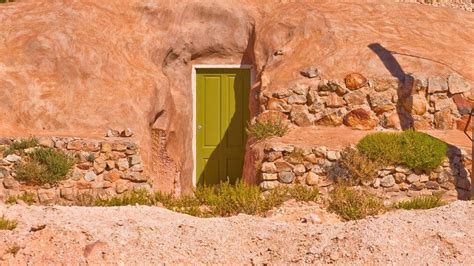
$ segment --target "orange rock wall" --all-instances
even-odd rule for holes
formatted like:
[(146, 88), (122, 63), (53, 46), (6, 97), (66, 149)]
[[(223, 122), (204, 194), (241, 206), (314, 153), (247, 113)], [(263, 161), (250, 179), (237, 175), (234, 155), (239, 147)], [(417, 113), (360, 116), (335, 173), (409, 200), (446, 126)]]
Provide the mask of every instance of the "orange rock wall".
[[(290, 3), (286, 1), (217, 0), (209, 1), (108, 0), (104, 1), (84, 0), (78, 1), (66, 0), (44, 1), (23, 0), (17, 3), (0, 5), (0, 131), (0, 135), (23, 136), (29, 135), (94, 137), (103, 136), (108, 128), (132, 128), (140, 145), (146, 172), (150, 173), (159, 189), (172, 192), (177, 186), (185, 193), (191, 190), (192, 160), (192, 111), (191, 71), (193, 64), (252, 64), (257, 78), (252, 94), (252, 115), (257, 113), (255, 96), (260, 91), (271, 91), (289, 87), (288, 83), (301, 78), (300, 70), (314, 64), (325, 79), (339, 79), (351, 72), (360, 72), (372, 77), (391, 75), (381, 60), (367, 45), (378, 42), (394, 53), (404, 72), (432, 76), (446, 76), (456, 71), (474, 87), (473, 38), (474, 21), (472, 13), (459, 10), (385, 1), (316, 1), (297, 1)], [(152, 138), (166, 132), (161, 142)], [(163, 152), (166, 156), (156, 156), (157, 151)], [(282, 55), (273, 55), (280, 50)]]

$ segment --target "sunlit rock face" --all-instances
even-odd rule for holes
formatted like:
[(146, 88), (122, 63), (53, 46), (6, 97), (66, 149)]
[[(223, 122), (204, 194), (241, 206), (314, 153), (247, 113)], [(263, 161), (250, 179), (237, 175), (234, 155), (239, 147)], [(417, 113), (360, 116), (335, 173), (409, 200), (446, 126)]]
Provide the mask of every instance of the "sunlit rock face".
[[(43, 1), (24, 0), (20, 2), (0, 5), (0, 135), (21, 136), (29, 135), (95, 137), (104, 136), (108, 128), (131, 128), (139, 143), (146, 172), (153, 177), (155, 187), (165, 191), (189, 192), (192, 186), (193, 157), (192, 152), (192, 66), (198, 64), (251, 64), (256, 77), (250, 97), (252, 115), (258, 115), (260, 105), (258, 95), (289, 88), (293, 83), (301, 80), (310, 86), (322, 79), (343, 81), (345, 76), (351, 73), (359, 73), (370, 79), (374, 77), (400, 77), (407, 74), (446, 77), (455, 73), (463, 78), (471, 91), (462, 92), (466, 99), (472, 91), (474, 78), (472, 59), (474, 55), (472, 50), (474, 22), (472, 13), (458, 9), (438, 8), (406, 3), (362, 1), (343, 2), (328, 1), (308, 2), (234, 0), (230, 1), (197, 1), (119, 0), (115, 1), (73, 0)], [(334, 98), (334, 106), (344, 104), (342, 99)], [(309, 109), (304, 114), (313, 119)], [(458, 86), (465, 91), (464, 83)], [(389, 53), (397, 63), (389, 59)], [(301, 73), (310, 69), (306, 76)]]

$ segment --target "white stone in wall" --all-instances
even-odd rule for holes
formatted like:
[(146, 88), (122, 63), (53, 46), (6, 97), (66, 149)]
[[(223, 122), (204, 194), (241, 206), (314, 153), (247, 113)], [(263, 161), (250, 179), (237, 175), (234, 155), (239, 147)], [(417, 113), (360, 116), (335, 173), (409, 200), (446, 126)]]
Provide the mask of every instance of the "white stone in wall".
[(292, 94), (288, 99), (288, 103), (291, 104), (303, 104), (307, 102), (307, 98), (306, 95)]
[(271, 173), (263, 173), (262, 176), (262, 180), (267, 181), (273, 181), (278, 179), (278, 178), (277, 174)]
[(11, 163), (13, 163), (17, 162), (21, 160), (21, 157), (17, 155), (13, 154), (11, 154), (7, 156), (6, 155), (5, 160)]
[(86, 181), (90, 182), (95, 180), (97, 176), (93, 171), (89, 171), (85, 173), (84, 178)]
[(133, 155), (129, 157), (130, 165), (133, 165), (131, 166), (138, 164), (142, 163), (141, 162), (141, 160), (140, 156), (136, 155)]
[(328, 151), (327, 154), (327, 159), (331, 161), (335, 161), (339, 159), (340, 159), (340, 152), (336, 151)]
[(306, 173), (304, 177), (307, 185), (312, 186), (318, 185), (320, 178), (317, 174), (311, 171), (307, 173)]
[(261, 167), (261, 171), (265, 173), (273, 173), (277, 172), (277, 168), (274, 163), (270, 162), (264, 162)]
[(127, 159), (125, 158), (121, 158), (117, 160), (116, 166), (119, 170), (123, 171), (128, 169), (129, 167), (129, 163)]
[(295, 174), (299, 176), (304, 174), (306, 171), (306, 169), (303, 164), (299, 164), (294, 166), (293, 171)]
[(388, 175), (384, 177), (380, 180), (380, 184), (381, 186), (386, 188), (394, 186), (395, 184), (396, 183), (394, 178), (393, 175)]
[(420, 180), (420, 176), (419, 176), (415, 174), (412, 174), (408, 175), (406, 179), (408, 183), (412, 184), (418, 182)]
[(275, 188), (279, 185), (279, 182), (277, 181), (265, 181), (260, 183), (260, 186), (262, 190), (271, 190)]

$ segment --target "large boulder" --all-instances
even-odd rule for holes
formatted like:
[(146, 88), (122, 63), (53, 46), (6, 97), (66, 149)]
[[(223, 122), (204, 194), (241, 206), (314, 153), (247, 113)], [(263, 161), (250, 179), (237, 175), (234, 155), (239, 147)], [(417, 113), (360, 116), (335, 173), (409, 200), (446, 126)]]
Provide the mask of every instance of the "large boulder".
[(351, 73), (346, 76), (344, 80), (345, 82), (346, 87), (351, 90), (356, 90), (361, 88), (367, 84), (367, 80), (362, 74), (358, 73)]
[(345, 117), (344, 119), (344, 123), (345, 125), (355, 129), (364, 130), (368, 130), (372, 129), (376, 127), (379, 121), (377, 117), (373, 113), (362, 108), (358, 108), (349, 112)]

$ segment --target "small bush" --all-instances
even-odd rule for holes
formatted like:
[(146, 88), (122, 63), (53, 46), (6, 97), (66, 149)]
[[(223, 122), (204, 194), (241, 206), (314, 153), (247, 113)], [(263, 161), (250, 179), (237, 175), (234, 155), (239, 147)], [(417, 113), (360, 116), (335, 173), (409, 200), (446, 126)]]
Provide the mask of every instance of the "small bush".
[(27, 139), (23, 139), (15, 141), (10, 145), (10, 147), (5, 150), (4, 153), (5, 157), (7, 155), (13, 154), (16, 152), (22, 153), (25, 149), (34, 147), (38, 145), (39, 143), (38, 139), (34, 137), (31, 137)]
[(287, 198), (290, 199), (294, 199), (297, 201), (307, 202), (311, 201), (315, 202), (318, 200), (319, 196), (319, 189), (314, 187), (309, 187), (301, 185), (295, 185), (297, 186), (293, 186), (286, 189)]
[(227, 182), (226, 182), (214, 187), (198, 187), (195, 191), (195, 196), (199, 204), (207, 207), (207, 213), (203, 213), (204, 216), (230, 216), (242, 213), (253, 215), (259, 215), (264, 213), (277, 205), (283, 202), (273, 194), (269, 196), (264, 197), (259, 187), (241, 182), (237, 182), (234, 186)]
[(357, 148), (370, 159), (376, 161), (381, 161), (387, 165), (402, 164), (415, 171), (430, 171), (441, 165), (446, 155), (448, 147), (446, 143), (427, 134), (411, 130), (407, 130), (400, 133), (391, 133), (381, 132), (367, 135), (357, 144)]
[(289, 129), (288, 124), (284, 121), (278, 118), (274, 118), (270, 117), (262, 121), (257, 119), (254, 123), (249, 123), (247, 126), (247, 132), (250, 137), (256, 140), (261, 140), (269, 138), (275, 136), (282, 136), (287, 133)]
[(30, 205), (34, 204), (36, 201), (36, 195), (33, 193), (25, 193), (19, 196), (9, 196), (5, 202), (7, 204), (16, 204), (18, 200), (21, 200), (27, 204)]
[(117, 206), (140, 205), (154, 205), (155, 202), (152, 194), (145, 190), (134, 191), (129, 193), (125, 193), (124, 195), (105, 200), (96, 200), (93, 205), (96, 206), (101, 206), (108, 207)]
[(425, 133), (418, 132), (411, 130), (405, 130), (400, 136), (403, 149), (401, 161), (406, 166), (414, 170), (429, 171), (434, 169), (441, 165), (446, 155), (449, 146), (444, 142)]
[(105, 206), (148, 205), (155, 205), (159, 203), (171, 210), (199, 217), (230, 216), (242, 213), (253, 215), (262, 215), (273, 208), (280, 205), (285, 201), (291, 199), (295, 199), (298, 201), (316, 201), (319, 196), (319, 189), (299, 185), (288, 187), (281, 187), (271, 191), (265, 196), (258, 186), (248, 184), (240, 182), (234, 185), (227, 182), (214, 187), (203, 186), (195, 189), (194, 196), (189, 196), (175, 197), (172, 195), (159, 192), (152, 194), (144, 190), (131, 192), (121, 196), (106, 200), (93, 200), (88, 197), (82, 198), (75, 203), (84, 206)]
[(86, 157), (86, 160), (89, 162), (94, 163), (95, 159), (96, 159), (94, 154), (93, 153), (89, 153)]
[(183, 213), (194, 216), (201, 217), (205, 217), (210, 216), (204, 209), (206, 208), (201, 208), (201, 204), (196, 197), (188, 196), (183, 196), (179, 198), (174, 197), (169, 194), (165, 194), (158, 192), (155, 195), (155, 200), (161, 204), (168, 209), (178, 212)]
[(442, 206), (446, 204), (442, 199), (441, 200), (443, 194), (442, 193), (438, 193), (433, 195), (427, 196), (422, 196), (414, 198), (410, 200), (407, 200), (399, 202), (393, 205), (394, 208), (401, 209), (411, 210), (416, 209), (429, 209)]
[(29, 154), (29, 158), (24, 162), (15, 167), (16, 179), (32, 185), (40, 185), (48, 183), (50, 184), (54, 184), (64, 179), (67, 175), (74, 164), (74, 159), (72, 156), (61, 151), (57, 151), (50, 148), (38, 148)]
[(396, 164), (401, 162), (401, 157), (402, 149), (400, 140), (399, 133), (378, 132), (376, 133), (370, 134), (361, 139), (357, 145), (357, 149), (367, 156), (370, 160), (382, 160), (388, 164)]
[(18, 223), (17, 221), (13, 220), (6, 219), (3, 215), (0, 219), (0, 230), (13, 230), (17, 227)]
[(298, 201), (317, 201), (319, 194), (318, 189), (306, 187), (300, 185), (288, 187), (282, 187), (274, 189), (264, 196), (258, 186), (251, 185), (240, 182), (233, 186), (228, 183), (223, 183), (217, 188), (199, 188), (196, 192), (196, 197), (200, 203), (209, 207), (211, 216), (230, 216), (242, 213), (253, 215), (263, 215), (271, 209), (280, 205), (285, 201), (291, 199), (295, 199)]
[(285, 201), (291, 199), (295, 199), (299, 201), (317, 201), (319, 194), (319, 189), (300, 186), (287, 187), (283, 187), (270, 191), (264, 196), (259, 187), (240, 182), (233, 186), (227, 182), (215, 187), (199, 187), (195, 189), (195, 197), (187, 197), (175, 198), (169, 195), (164, 195), (160, 193), (156, 193), (156, 201), (160, 202), (166, 207), (172, 210), (196, 216), (206, 217), (219, 216), (232, 216), (241, 213), (252, 215), (262, 215), (275, 207), (280, 205)]
[(385, 211), (385, 208), (381, 199), (364, 191), (360, 191), (353, 188), (342, 186), (337, 186), (330, 194), (330, 199), (329, 210), (334, 212), (346, 220), (353, 220), (365, 218), (365, 217), (379, 214)]
[(341, 151), (341, 158), (339, 162), (340, 165), (346, 172), (348, 179), (347, 181), (352, 185), (357, 185), (366, 182), (370, 182), (374, 180), (378, 175), (377, 173), (381, 168), (383, 164), (378, 161), (369, 159), (365, 154), (356, 149), (347, 147)]

